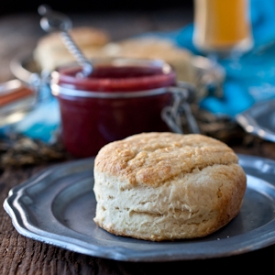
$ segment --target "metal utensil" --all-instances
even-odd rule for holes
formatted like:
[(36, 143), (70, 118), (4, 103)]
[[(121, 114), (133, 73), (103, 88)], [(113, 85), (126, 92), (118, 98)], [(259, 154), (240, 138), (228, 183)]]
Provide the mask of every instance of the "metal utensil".
[(61, 13), (55, 12), (49, 7), (45, 5), (41, 5), (38, 9), (38, 13), (43, 16), (40, 22), (40, 26), (44, 31), (49, 32), (59, 31), (62, 39), (65, 45), (72, 55), (76, 58), (77, 62), (82, 66), (82, 72), (78, 75), (81, 77), (86, 77), (91, 74), (93, 69), (92, 65), (84, 55), (73, 39), (69, 33), (69, 31), (72, 27), (72, 23), (69, 17)]
[(161, 114), (162, 118), (173, 132), (178, 133), (184, 134), (183, 123), (183, 117), (185, 117), (187, 126), (190, 133), (200, 134), (200, 130), (195, 118), (192, 112), (190, 104), (194, 101), (195, 97), (195, 91), (193, 86), (187, 83), (179, 81), (176, 86), (169, 87), (169, 92), (173, 93), (173, 103), (171, 106), (167, 106), (163, 109)]

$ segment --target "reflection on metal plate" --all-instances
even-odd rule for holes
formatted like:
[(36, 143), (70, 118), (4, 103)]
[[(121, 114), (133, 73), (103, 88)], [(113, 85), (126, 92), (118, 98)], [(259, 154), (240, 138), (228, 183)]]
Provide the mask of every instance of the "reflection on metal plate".
[(264, 101), (256, 104), (247, 110), (241, 113), (236, 116), (236, 121), (249, 133), (253, 134), (262, 138), (269, 141), (275, 142), (275, 99), (272, 100)]

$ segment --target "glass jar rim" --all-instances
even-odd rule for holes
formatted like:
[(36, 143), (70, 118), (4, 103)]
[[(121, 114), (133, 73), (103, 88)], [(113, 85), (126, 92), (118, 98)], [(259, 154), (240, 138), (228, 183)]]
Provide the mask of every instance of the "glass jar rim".
[(158, 70), (153, 74), (138, 76), (116, 77), (117, 78), (107, 77), (95, 78), (91, 77), (85, 78), (77, 76), (77, 72), (81, 72), (81, 67), (75, 63), (71, 63), (60, 67), (51, 73), (51, 85), (56, 84), (65, 88), (91, 92), (89, 91), (96, 92), (137, 92), (171, 86), (176, 80), (176, 74), (172, 67), (165, 61), (158, 59), (123, 58), (119, 57), (120, 58), (102, 58), (92, 59), (91, 62), (96, 71), (106, 67), (111, 67), (116, 69), (131, 68)]
[(127, 92), (122, 91), (114, 92), (106, 92), (78, 90), (72, 89), (74, 88), (63, 87), (55, 83), (54, 83), (52, 84), (51, 85), (51, 90), (53, 95), (57, 97), (62, 96), (76, 97), (93, 98), (133, 98), (151, 96), (161, 95), (162, 94), (167, 93), (172, 86), (163, 87), (154, 89), (142, 90), (143, 91)]

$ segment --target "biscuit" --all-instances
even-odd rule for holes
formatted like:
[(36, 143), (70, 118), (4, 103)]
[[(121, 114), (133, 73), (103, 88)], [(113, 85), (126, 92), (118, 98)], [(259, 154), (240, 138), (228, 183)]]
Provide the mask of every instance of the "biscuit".
[(94, 191), (97, 203), (94, 221), (100, 227), (113, 234), (147, 240), (158, 241), (197, 238), (206, 236), (216, 231), (226, 225), (239, 213), (246, 188), (246, 174), (238, 163), (238, 158), (234, 151), (225, 144), (215, 139), (198, 134), (192, 134), (184, 135), (172, 133), (158, 133), (154, 132), (134, 135), (122, 140), (112, 142), (106, 145), (100, 150), (95, 159), (94, 174)]
[[(52, 71), (58, 67), (68, 63), (75, 62), (74, 56), (69, 52), (61, 38), (60, 33), (54, 32), (44, 36), (39, 40), (33, 53), (33, 57), (36, 62), (41, 70)], [(84, 55), (88, 58), (96, 57), (98, 52), (103, 45), (107, 44), (110, 40), (108, 33), (100, 29), (89, 27), (76, 27), (70, 30), (70, 33), (72, 38), (80, 49), (83, 51)]]
[[(102, 30), (90, 27), (78, 27), (72, 29), (70, 33), (77, 45), (82, 51), (85, 57), (89, 59), (97, 58), (120, 57), (132, 58), (153, 59), (160, 59), (165, 61), (171, 65), (177, 74), (177, 80), (186, 82), (197, 85), (197, 73), (192, 61), (193, 59), (193, 54), (186, 49), (178, 47), (168, 39), (151, 36), (125, 39), (111, 43), (108, 33)], [(47, 34), (39, 40), (33, 53), (34, 60), (40, 68), (42, 70), (50, 72), (60, 66), (75, 62), (74, 56), (68, 51), (63, 42), (59, 33), (55, 32), (56, 33)]]
[(168, 39), (150, 36), (121, 40), (113, 43), (109, 43), (104, 46), (102, 50), (102, 55), (118, 57), (141, 58), (157, 59), (161, 59), (169, 63), (173, 67), (177, 74), (177, 78), (179, 81), (183, 81), (191, 83), (196, 83), (196, 72), (192, 62), (193, 56), (191, 52), (186, 49), (178, 47)]

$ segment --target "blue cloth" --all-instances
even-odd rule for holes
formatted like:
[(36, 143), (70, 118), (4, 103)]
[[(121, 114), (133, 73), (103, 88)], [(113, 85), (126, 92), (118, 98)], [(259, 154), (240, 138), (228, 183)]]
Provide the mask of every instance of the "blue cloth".
[(40, 104), (29, 113), (25, 116), (23, 120), (13, 125), (13, 131), (35, 139), (38, 139), (46, 143), (54, 143), (57, 137), (56, 133), (59, 129), (60, 121), (60, 117), (58, 103), (55, 98), (51, 98)]
[(2, 126), (0, 129), (0, 138), (9, 138), (12, 133), (18, 133), (24, 135), (33, 139), (37, 139), (42, 141), (46, 143), (54, 143), (57, 138), (57, 132), (60, 126), (60, 116), (58, 104), (57, 100), (51, 95), (50, 86), (46, 85), (40, 88), (40, 99), (38, 103), (32, 108), (26, 114), (22, 119), (16, 122), (12, 122)]
[[(226, 74), (226, 78), (223, 87), (224, 97), (220, 99), (210, 95), (201, 101), (201, 107), (217, 115), (226, 115), (233, 118), (237, 114), (247, 109), (257, 102), (264, 100), (270, 99), (275, 97), (275, 18), (275, 1), (265, 0), (250, 0), (250, 15), (252, 26), (252, 32), (254, 43), (252, 50), (241, 57), (238, 62), (226, 60), (218, 61), (224, 67)], [(194, 26), (195, 25), (191, 24), (170, 34), (168, 33), (162, 35), (176, 42), (177, 45), (188, 49), (195, 54), (204, 55), (196, 49), (192, 42)]]

